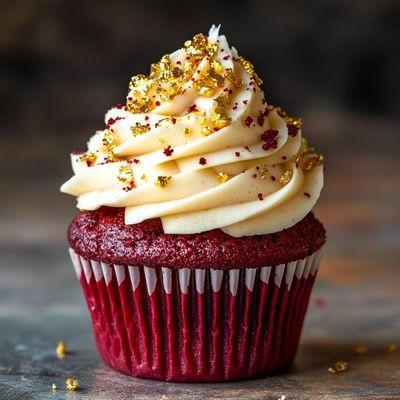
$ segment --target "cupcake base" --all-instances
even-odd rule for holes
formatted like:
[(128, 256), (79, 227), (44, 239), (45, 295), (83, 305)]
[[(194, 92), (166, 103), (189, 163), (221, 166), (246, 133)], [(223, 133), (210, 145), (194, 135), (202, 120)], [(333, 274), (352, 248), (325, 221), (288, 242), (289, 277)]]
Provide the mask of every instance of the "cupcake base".
[(180, 382), (220, 382), (264, 377), (281, 371), (292, 362), (296, 354), (308, 302), (320, 259), (320, 250), (304, 259), (272, 267), (233, 269), (223, 271), (217, 269), (157, 268), (114, 265), (86, 259), (71, 249), (70, 254), (90, 312), (97, 346), (102, 357), (109, 366), (123, 373), (143, 378)]

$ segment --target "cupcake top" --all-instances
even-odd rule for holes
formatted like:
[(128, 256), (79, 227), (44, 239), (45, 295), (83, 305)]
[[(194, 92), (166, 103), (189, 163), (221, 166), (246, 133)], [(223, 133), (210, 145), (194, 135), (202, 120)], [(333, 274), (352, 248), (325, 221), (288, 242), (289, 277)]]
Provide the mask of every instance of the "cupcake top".
[(136, 75), (130, 81), (126, 104), (114, 107), (106, 113), (106, 128), (95, 133), (88, 143), (88, 152), (71, 154), (74, 176), (61, 187), (61, 191), (78, 197), (78, 209), (94, 210), (104, 206), (125, 208), (125, 224), (129, 225), (160, 217), (164, 232), (174, 234), (199, 233), (219, 228), (226, 233), (235, 237), (274, 233), (293, 226), (308, 214), (318, 199), (323, 185), (323, 157), (312, 150), (302, 136), (300, 119), (290, 117), (280, 108), (267, 104), (260, 86), (262, 82), (255, 72), (252, 64), (239, 55), (235, 48), (229, 46), (225, 37), (213, 26), (208, 35), (198, 34), (191, 40), (185, 42), (183, 48), (161, 58), (159, 62), (151, 65), (150, 75)]

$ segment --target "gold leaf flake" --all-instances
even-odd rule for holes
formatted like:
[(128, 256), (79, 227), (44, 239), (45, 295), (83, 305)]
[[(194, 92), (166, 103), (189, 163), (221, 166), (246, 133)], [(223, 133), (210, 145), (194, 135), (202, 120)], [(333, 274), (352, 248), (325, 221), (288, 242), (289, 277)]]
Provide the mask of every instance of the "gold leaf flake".
[(57, 346), (56, 349), (56, 354), (59, 359), (61, 359), (65, 357), (67, 353), (67, 347), (65, 342), (64, 341), (60, 341)]
[(279, 181), (282, 185), (285, 185), (289, 183), (293, 175), (293, 171), (291, 170), (287, 170), (280, 176)]
[(146, 125), (144, 125), (138, 122), (136, 122), (135, 125), (130, 128), (133, 135), (136, 137), (150, 131), (150, 127)]
[(221, 184), (227, 182), (229, 179), (229, 175), (225, 173), (220, 172), (217, 174), (217, 178), (218, 180)]
[(183, 132), (185, 136), (189, 136), (193, 133), (193, 129), (190, 127), (185, 127), (184, 130), (184, 132)]
[(171, 176), (158, 176), (155, 182), (155, 185), (161, 188), (165, 188), (168, 184), (172, 178)]
[(344, 361), (338, 361), (328, 368), (328, 372), (329, 372), (333, 374), (346, 371), (348, 368), (348, 362)]
[(74, 391), (78, 390), (79, 386), (79, 381), (76, 379), (71, 378), (67, 378), (66, 381), (66, 386), (67, 390), (72, 390)]
[(124, 183), (131, 184), (134, 180), (134, 174), (131, 166), (127, 165), (129, 166), (121, 166), (119, 170), (118, 177), (117, 177), (119, 181)]

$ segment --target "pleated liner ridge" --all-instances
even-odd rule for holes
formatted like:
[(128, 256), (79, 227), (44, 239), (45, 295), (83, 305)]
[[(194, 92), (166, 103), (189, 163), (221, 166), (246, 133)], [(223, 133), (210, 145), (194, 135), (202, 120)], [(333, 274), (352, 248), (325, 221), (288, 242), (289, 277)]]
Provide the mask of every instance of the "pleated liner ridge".
[(290, 364), (295, 357), (308, 302), (320, 259), (320, 250), (305, 259), (273, 267), (250, 269), (216, 270), (154, 268), (107, 264), (85, 259), (70, 249), (71, 257), (91, 315), (97, 347), (104, 361), (111, 367), (121, 372), (138, 377), (170, 381), (196, 382), (229, 381), (261, 377), (279, 372)]

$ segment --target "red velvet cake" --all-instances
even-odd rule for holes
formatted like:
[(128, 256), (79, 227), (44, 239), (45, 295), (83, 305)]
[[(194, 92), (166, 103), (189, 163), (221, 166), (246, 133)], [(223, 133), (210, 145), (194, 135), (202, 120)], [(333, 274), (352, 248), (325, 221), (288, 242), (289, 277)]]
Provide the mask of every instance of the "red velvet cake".
[(152, 66), (149, 75), (132, 76), (125, 105), (114, 106), (106, 115), (104, 129), (96, 132), (89, 142), (87, 152), (71, 153), (74, 176), (61, 187), (62, 192), (77, 196), (79, 212), (70, 225), (68, 235), (71, 257), (91, 315), (96, 343), (102, 358), (111, 368), (137, 377), (180, 382), (219, 382), (263, 377), (280, 372), (290, 364), (295, 357), (309, 298), (319, 264), (321, 249), (325, 241), (325, 229), (311, 212), (323, 187), (323, 157), (310, 147), (302, 134), (302, 121), (267, 103), (252, 63), (241, 57), (214, 25), (208, 35), (200, 34), (185, 42), (182, 49), (165, 56)]

